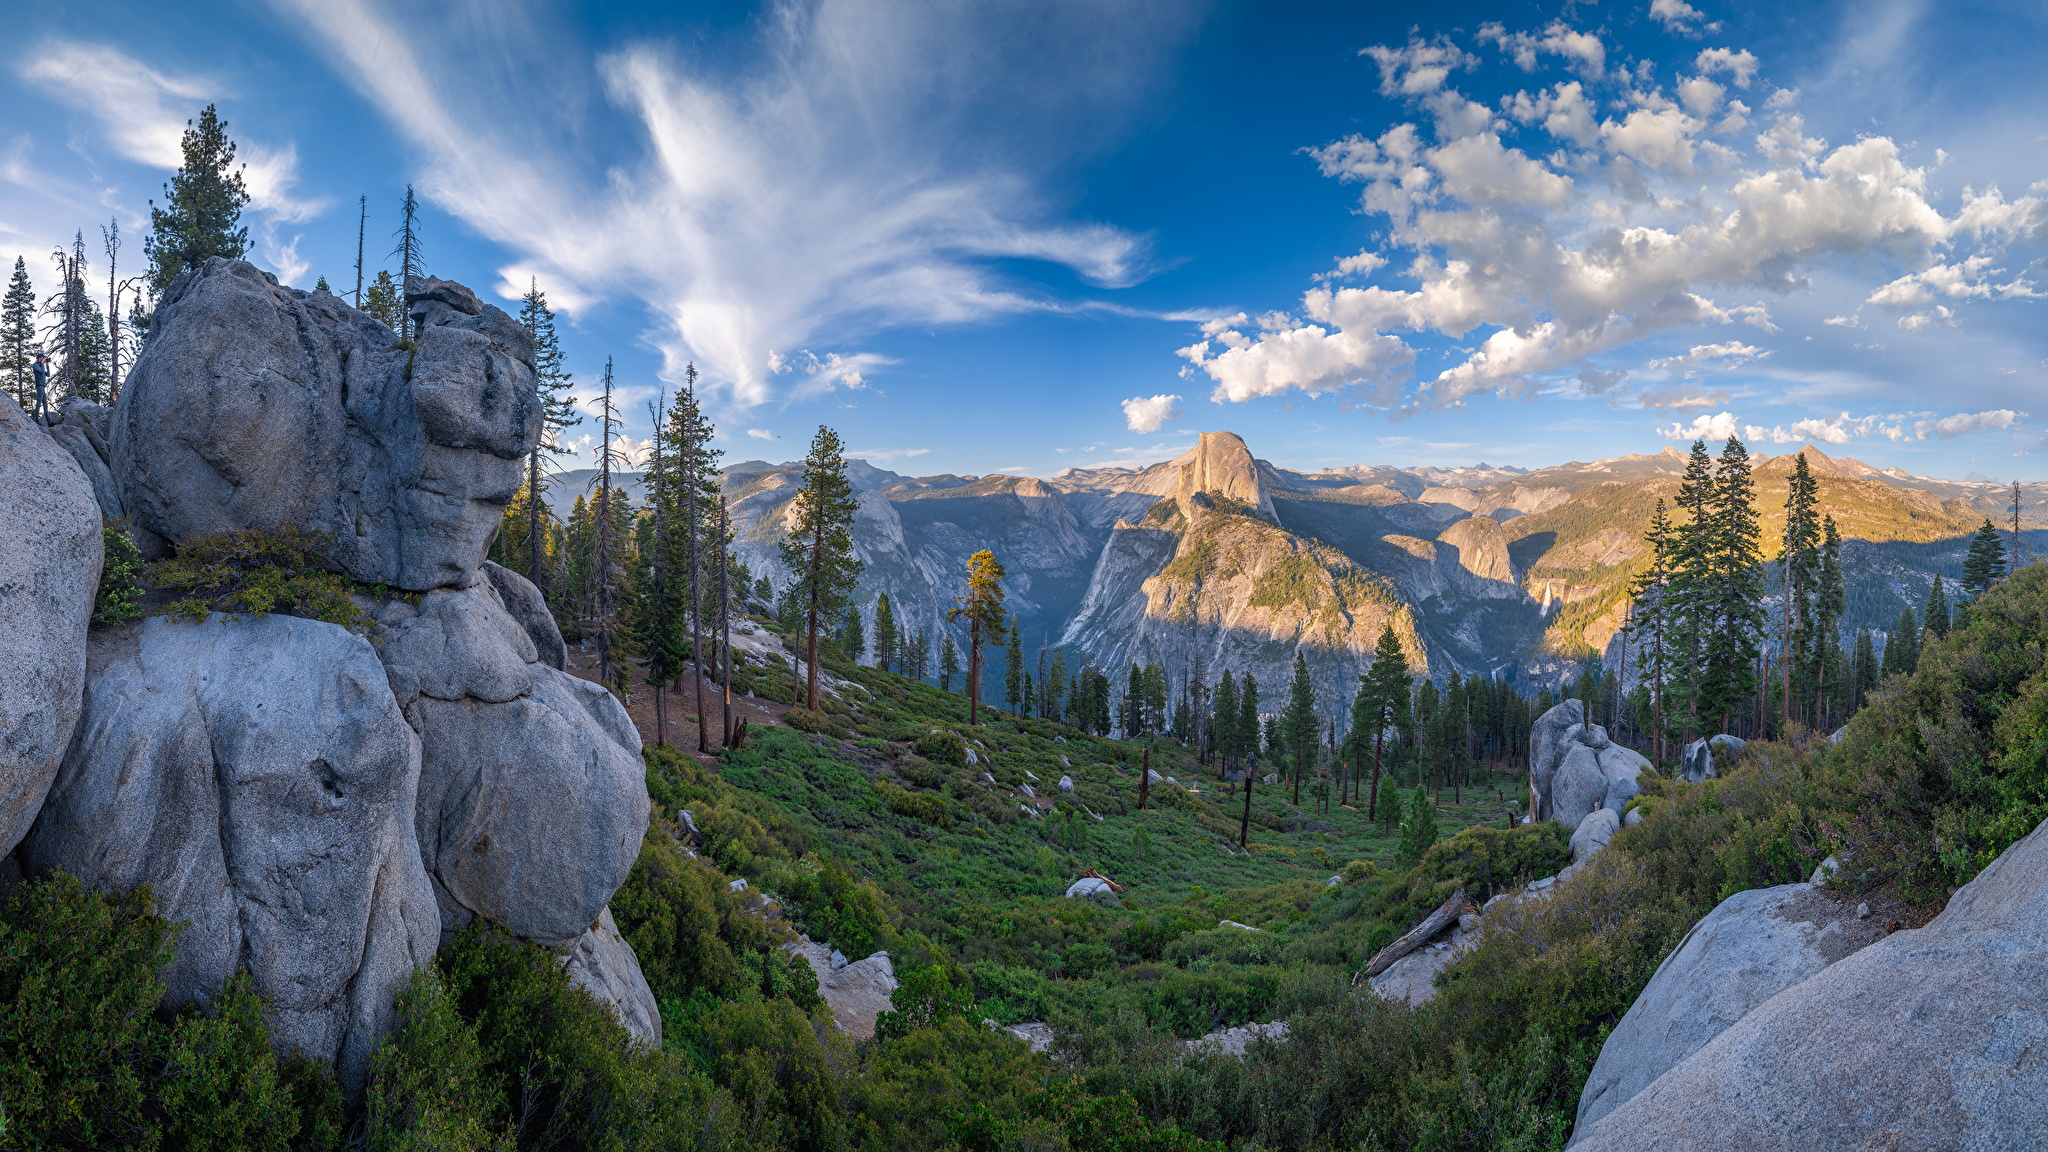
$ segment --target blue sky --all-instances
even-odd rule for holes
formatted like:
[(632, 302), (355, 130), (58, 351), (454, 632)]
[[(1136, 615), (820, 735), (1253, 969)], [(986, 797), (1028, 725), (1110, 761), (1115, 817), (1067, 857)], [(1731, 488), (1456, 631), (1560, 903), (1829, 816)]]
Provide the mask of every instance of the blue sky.
[(250, 162), (255, 260), (295, 285), (353, 288), (357, 195), (370, 197), (370, 266), (384, 266), (405, 184), (424, 197), (428, 267), (502, 299), (536, 278), (557, 305), (572, 370), (587, 384), (613, 355), (631, 436), (645, 434), (645, 402), (699, 365), (731, 460), (795, 458), (821, 421), (874, 462), (907, 473), (1025, 471), (1166, 459), (1203, 430), (1230, 428), (1280, 465), (1561, 463), (1737, 432), (1765, 453), (1804, 443), (1933, 476), (2043, 479), (2048, 101), (2038, 77), (2048, 13), (2037, 4), (1517, 3), (1414, 5), (827, 0), (783, 5), (406, 5), (370, 0), (249, 0), (212, 4), (53, 3), (14, 16), (0, 87), (0, 257), (24, 254), (42, 287), (52, 248), (83, 227), (99, 275), (98, 227), (119, 220), (130, 270), (186, 117), (215, 101)]

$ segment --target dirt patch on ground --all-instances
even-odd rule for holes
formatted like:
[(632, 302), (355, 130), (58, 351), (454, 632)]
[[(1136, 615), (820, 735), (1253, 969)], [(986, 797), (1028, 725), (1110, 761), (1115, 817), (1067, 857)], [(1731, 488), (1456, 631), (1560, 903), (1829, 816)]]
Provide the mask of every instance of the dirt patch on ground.
[[(657, 731), (655, 689), (646, 683), (644, 662), (629, 660), (631, 690), (621, 699), (646, 745), (666, 743), (696, 755), (699, 728), (695, 721), (697, 693), (686, 675), (679, 690), (672, 687), (667, 693), (667, 733)], [(745, 718), (751, 728), (776, 724), (790, 706), (735, 693), (732, 700), (734, 724)], [(723, 736), (722, 709), (724, 689), (707, 677), (703, 685), (704, 704), (710, 723), (709, 746), (716, 750)], [(568, 672), (586, 680), (599, 683), (597, 656), (570, 647)]]

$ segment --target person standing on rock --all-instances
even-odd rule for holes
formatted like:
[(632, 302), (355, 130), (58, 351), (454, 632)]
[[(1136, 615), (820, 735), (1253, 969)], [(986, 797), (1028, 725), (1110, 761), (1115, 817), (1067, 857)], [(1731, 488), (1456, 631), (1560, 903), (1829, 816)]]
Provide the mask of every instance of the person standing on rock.
[(47, 354), (38, 352), (33, 363), (33, 373), (35, 393), (36, 419), (42, 423), (47, 423), (47, 391), (49, 375), (49, 360)]

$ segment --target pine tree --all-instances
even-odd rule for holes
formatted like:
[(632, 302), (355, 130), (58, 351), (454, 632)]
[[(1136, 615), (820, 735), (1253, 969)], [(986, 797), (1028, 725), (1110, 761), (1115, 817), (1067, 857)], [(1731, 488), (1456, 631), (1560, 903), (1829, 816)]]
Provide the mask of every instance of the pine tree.
[(1686, 733), (1697, 731), (1700, 725), (1700, 683), (1705, 674), (1707, 639), (1716, 617), (1712, 585), (1714, 542), (1714, 510), (1718, 499), (1712, 460), (1703, 441), (1694, 441), (1675, 502), (1677, 509), (1686, 515), (1686, 521), (1671, 528), (1670, 573), (1666, 595), (1668, 611), (1670, 687), (1687, 714)]
[(1308, 769), (1320, 725), (1317, 717), (1315, 693), (1303, 652), (1297, 648), (1288, 702), (1282, 718), (1283, 739), (1294, 754), (1293, 804), (1299, 806), (1302, 779)]
[(164, 188), (166, 203), (162, 208), (150, 201), (152, 234), (143, 243), (150, 261), (149, 284), (151, 297), (161, 297), (171, 280), (183, 271), (201, 266), (209, 257), (240, 258), (248, 251), (248, 229), (240, 224), (240, 212), (249, 202), (242, 169), (235, 164), (236, 147), (213, 105), (206, 106), (196, 123), (189, 121), (181, 141), (182, 165)]
[[(1831, 515), (1824, 517), (1813, 618), (1817, 651), (1812, 676), (1815, 686), (1817, 720), (1820, 727), (1831, 726), (1830, 713), (1826, 703), (1830, 682), (1839, 683), (1842, 659), (1839, 637), (1841, 618), (1845, 609), (1846, 593), (1841, 554), (1842, 541), (1835, 521)], [(1830, 669), (1836, 673), (1831, 681)]]
[(1362, 740), (1369, 736), (1372, 744), (1373, 764), (1368, 812), (1377, 810), (1386, 730), (1391, 727), (1401, 732), (1407, 731), (1410, 721), (1410, 677), (1405, 655), (1391, 624), (1386, 623), (1376, 643), (1373, 662), (1361, 679), (1359, 695), (1354, 705), (1353, 722), (1354, 738)]
[(1858, 629), (1853, 660), (1853, 685), (1849, 696), (1848, 711), (1851, 716), (1863, 707), (1869, 691), (1878, 681), (1878, 666), (1869, 629)]
[(1227, 668), (1222, 673), (1214, 694), (1211, 730), (1219, 763), (1220, 778), (1226, 780), (1231, 779), (1231, 768), (1236, 752), (1234, 736), (1238, 713), (1238, 695), (1235, 679)]
[(397, 286), (388, 271), (380, 270), (366, 292), (360, 310), (378, 320), (395, 333), (403, 326), (403, 305)]
[(950, 628), (942, 631), (942, 645), (939, 661), (939, 684), (941, 691), (951, 691), (951, 683), (953, 678), (959, 675), (960, 667), (957, 650)]
[[(665, 451), (668, 432), (662, 410), (655, 406), (649, 460), (641, 476), (648, 510), (641, 522), (637, 592), (629, 619), (635, 648), (645, 661), (646, 682), (653, 690), (658, 745), (667, 747), (667, 687), (685, 671), (689, 653), (681, 628), (674, 565), (678, 471), (673, 453)], [(520, 520), (520, 529), (527, 530), (529, 521)], [(703, 717), (697, 717), (701, 732)]]
[[(685, 386), (668, 410), (666, 439), (672, 459), (671, 507), (667, 513), (673, 525), (671, 571), (677, 575), (681, 606), (686, 613), (694, 695), (699, 717), (705, 716), (705, 650), (712, 645), (723, 649), (724, 633), (711, 638), (704, 619), (707, 593), (706, 575), (728, 561), (727, 543), (722, 532), (715, 530), (706, 514), (720, 491), (716, 464), (723, 451), (710, 446), (716, 431), (704, 414), (694, 389), (698, 378), (693, 362), (685, 368)], [(708, 725), (699, 724), (699, 751), (709, 753)]]
[(1921, 629), (1910, 607), (1904, 607), (1893, 632), (1887, 639), (1884, 653), (1883, 674), (1887, 678), (1897, 675), (1910, 675), (1916, 670), (1919, 656)]
[(1971, 596), (1982, 596), (2005, 572), (2005, 549), (1999, 532), (1987, 517), (1977, 533), (1972, 537), (1963, 569), (1962, 589)]
[(1016, 619), (1012, 616), (1007, 629), (1008, 637), (1005, 652), (1006, 667), (1005, 702), (1012, 713), (1022, 715), (1028, 695), (1027, 675), (1023, 665), (1021, 630)]
[(1942, 577), (1936, 572), (1922, 614), (1926, 630), (1938, 638), (1946, 637), (1950, 631), (1951, 617)]
[(1645, 538), (1651, 557), (1649, 568), (1638, 577), (1631, 588), (1632, 602), (1627, 628), (1646, 637), (1647, 680), (1650, 691), (1653, 737), (1652, 757), (1660, 764), (1664, 758), (1665, 717), (1664, 713), (1665, 691), (1669, 673), (1666, 643), (1671, 617), (1669, 598), (1673, 537), (1665, 502), (1659, 497)]
[(1795, 667), (1810, 668), (1818, 631), (1812, 621), (1820, 572), (1820, 528), (1817, 510), (1817, 485), (1803, 452), (1797, 456), (1788, 485), (1780, 558), (1783, 627), (1780, 659), (1782, 686), (1782, 722), (1789, 727), (1793, 708)]
[(914, 680), (924, 680), (929, 672), (929, 652), (928, 637), (925, 629), (918, 629), (903, 645), (899, 651), (899, 673)]
[(33, 360), (41, 349), (36, 326), (37, 299), (26, 270), (25, 259), (18, 256), (6, 293), (0, 300), (0, 383), (24, 410), (33, 414), (35, 409)]
[(420, 235), (417, 216), (417, 203), (413, 187), (407, 184), (401, 210), (401, 227), (398, 233), (398, 244), (391, 254), (399, 259), (399, 333), (402, 341), (410, 341), (414, 337), (409, 310), (404, 307), (404, 295), (414, 290), (413, 280), (424, 275), (420, 251)]
[(1253, 792), (1257, 781), (1257, 757), (1259, 741), (1259, 696), (1256, 680), (1247, 673), (1240, 682), (1239, 713), (1233, 736), (1245, 766), (1243, 807), (1240, 832), (1240, 850), (1248, 850), (1248, 831)]
[(1063, 649), (1054, 648), (1052, 654), (1046, 680), (1041, 689), (1040, 716), (1058, 720), (1060, 702), (1066, 691), (1069, 677)]
[(1245, 766), (1248, 779), (1256, 775), (1261, 741), (1260, 700), (1257, 682), (1249, 673), (1239, 680), (1239, 716), (1235, 736), (1239, 756)]
[(805, 461), (802, 487), (794, 501), (794, 525), (778, 551), (782, 565), (792, 574), (790, 587), (803, 613), (806, 641), (806, 708), (817, 709), (816, 664), (817, 637), (822, 623), (831, 619), (852, 589), (864, 566), (855, 553), (850, 529), (858, 506), (849, 480), (841, 442), (833, 429), (820, 425)]
[(902, 643), (899, 636), (891, 605), (886, 592), (878, 595), (873, 622), (873, 647), (874, 665), (879, 671), (888, 672), (891, 664), (900, 662), (898, 654)]
[(967, 593), (956, 598), (956, 606), (948, 611), (948, 620), (966, 620), (968, 627), (968, 648), (967, 689), (970, 725), (978, 725), (978, 708), (982, 691), (983, 650), (985, 645), (1001, 640), (1004, 632), (1004, 569), (990, 550), (981, 550), (971, 556), (967, 565)]
[(856, 604), (849, 604), (837, 637), (837, 644), (850, 661), (858, 662), (866, 652), (865, 626)]
[[(518, 321), (533, 344), (536, 390), (542, 411), (542, 433), (529, 454), (527, 486), (532, 496), (526, 503), (526, 554), (508, 567), (525, 569), (528, 579), (544, 591), (542, 543), (546, 534), (543, 519), (547, 516), (544, 498), (549, 483), (542, 459), (566, 451), (559, 442), (559, 431), (582, 421), (569, 392), (573, 376), (562, 371), (563, 359), (551, 312), (536, 280), (530, 280), (530, 291), (523, 298)], [(382, 307), (390, 308), (396, 304), (388, 274), (380, 272), (370, 297)]]
[(1418, 786), (1406, 820), (1403, 824), (1401, 837), (1397, 851), (1397, 859), (1404, 864), (1411, 864), (1419, 860), (1438, 839), (1435, 808), (1425, 788)]
[(1765, 625), (1759, 519), (1753, 503), (1753, 484), (1747, 451), (1739, 439), (1730, 436), (1716, 465), (1709, 568), (1711, 627), (1705, 638), (1705, 662), (1700, 689), (1702, 713), (1717, 716), (1724, 731), (1735, 708), (1754, 694), (1761, 633)]

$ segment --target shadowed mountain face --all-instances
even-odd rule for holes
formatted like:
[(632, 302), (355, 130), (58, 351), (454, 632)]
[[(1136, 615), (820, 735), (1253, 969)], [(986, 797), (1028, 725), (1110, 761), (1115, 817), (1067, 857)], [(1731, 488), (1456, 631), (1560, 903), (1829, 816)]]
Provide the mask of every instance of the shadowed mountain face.
[[(972, 552), (991, 548), (1009, 571), (1007, 586), (1034, 667), (1041, 646), (1063, 646), (1072, 665), (1086, 659), (1115, 672), (1134, 662), (1159, 662), (1176, 678), (1249, 671), (1271, 692), (1285, 683), (1297, 648), (1305, 653), (1331, 715), (1346, 706), (1382, 627), (1391, 622), (1414, 661), (1438, 676), (1454, 670), (1547, 685), (1571, 674), (1592, 651), (1616, 660), (1629, 583), (1648, 561), (1641, 539), (1658, 500), (1673, 501), (1686, 459), (1678, 449), (1540, 469), (1353, 466), (1301, 474), (1257, 459), (1238, 435), (1213, 431), (1182, 456), (1141, 469), (1070, 470), (1050, 479), (947, 475), (911, 478), (850, 461), (861, 504), (854, 538), (867, 568), (856, 597), (865, 620), (885, 592), (906, 625), (938, 635)], [(2008, 524), (2010, 488), (1987, 482), (1951, 482), (1878, 469), (1806, 447), (1825, 507), (1848, 540), (1848, 627), (1888, 629), (1908, 604), (1918, 611), (1936, 571), (1957, 579), (1968, 536), (1986, 517)], [(782, 579), (774, 554), (799, 480), (800, 466), (749, 461), (725, 471), (741, 557), (752, 571)], [(1767, 556), (1775, 547), (1793, 454), (1753, 457)], [(2022, 519), (2030, 530), (2048, 510), (2048, 484), (2024, 489)], [(595, 477), (574, 472), (549, 495), (561, 512)]]

